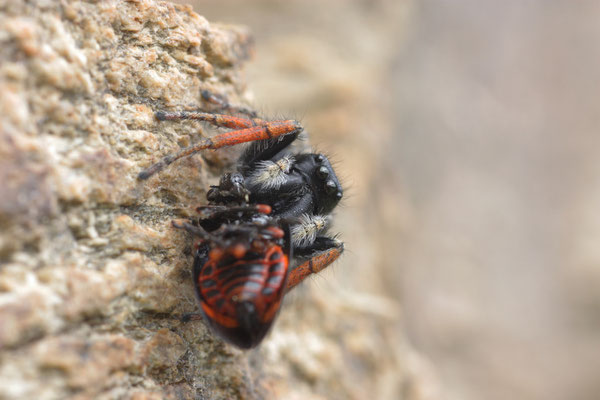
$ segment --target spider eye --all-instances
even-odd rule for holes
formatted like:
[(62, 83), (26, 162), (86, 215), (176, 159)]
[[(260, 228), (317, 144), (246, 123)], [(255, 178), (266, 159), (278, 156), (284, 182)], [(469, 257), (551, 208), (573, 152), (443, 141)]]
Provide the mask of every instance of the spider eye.
[(342, 192), (340, 191), (339, 190), (336, 194), (336, 198), (339, 200), (341, 200), (343, 196)]
[(324, 161), (325, 161), (325, 156), (322, 154), (320, 154), (316, 156), (316, 161), (320, 163)]
[(325, 185), (325, 190), (327, 194), (331, 194), (337, 191), (337, 186), (334, 181), (330, 180), (328, 180)]
[(323, 166), (322, 166), (317, 170), (317, 174), (319, 178), (324, 179), (328, 177), (329, 175), (329, 171), (327, 167)]

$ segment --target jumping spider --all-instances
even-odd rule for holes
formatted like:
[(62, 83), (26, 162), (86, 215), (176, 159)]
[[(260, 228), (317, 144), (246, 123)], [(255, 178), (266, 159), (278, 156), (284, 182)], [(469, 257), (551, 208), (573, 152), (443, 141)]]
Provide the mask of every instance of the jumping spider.
[(327, 233), (331, 218), (330, 214), (342, 198), (343, 190), (327, 157), (322, 154), (294, 152), (290, 148), (304, 128), (296, 121), (290, 120), (268, 121), (256, 118), (243, 118), (227, 115), (198, 112), (160, 112), (155, 113), (158, 120), (173, 120), (192, 119), (205, 121), (219, 127), (230, 128), (234, 131), (218, 134), (162, 159), (139, 174), (139, 179), (146, 179), (180, 158), (185, 157), (206, 149), (214, 149), (244, 143), (250, 143), (238, 160), (236, 172), (223, 174), (217, 186), (212, 186), (207, 195), (208, 205), (197, 208), (200, 217), (189, 221), (173, 220), (173, 227), (184, 229), (197, 239), (193, 269), (194, 284), (203, 316), (213, 330), (229, 342), (241, 348), (250, 348), (259, 344), (272, 324), (279, 309), (283, 295), (309, 276), (324, 269), (339, 257), (343, 251), (343, 243)]

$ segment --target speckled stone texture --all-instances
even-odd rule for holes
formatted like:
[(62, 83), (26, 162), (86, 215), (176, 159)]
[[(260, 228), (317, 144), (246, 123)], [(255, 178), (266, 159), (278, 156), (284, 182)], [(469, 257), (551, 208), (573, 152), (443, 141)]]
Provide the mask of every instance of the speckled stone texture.
[(158, 109), (189, 108), (211, 109), (199, 96), (204, 88), (226, 96), (234, 104), (248, 103), (241, 68), (252, 52), (251, 39), (243, 28), (210, 24), (189, 7), (154, 1), (0, 1), (0, 247), (0, 399), (160, 399), (367, 398), (374, 394), (402, 393), (407, 399), (429, 398), (418, 373), (419, 357), (397, 346), (392, 326), (399, 312), (392, 303), (375, 307), (383, 313), (364, 309), (370, 299), (346, 298), (303, 287), (289, 301), (276, 328), (259, 349), (243, 353), (210, 334), (202, 322), (180, 323), (179, 315), (197, 310), (191, 279), (191, 243), (188, 237), (170, 227), (171, 218), (191, 216), (194, 206), (204, 201), (206, 190), (235, 159), (238, 149), (221, 150), (182, 160), (144, 183), (135, 178), (139, 171), (164, 155), (215, 131), (199, 123), (156, 122), (152, 113)]

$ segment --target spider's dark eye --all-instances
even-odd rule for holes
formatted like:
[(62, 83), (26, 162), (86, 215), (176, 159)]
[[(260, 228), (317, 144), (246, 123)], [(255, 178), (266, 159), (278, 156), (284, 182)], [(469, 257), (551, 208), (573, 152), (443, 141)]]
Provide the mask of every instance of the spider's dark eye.
[(323, 166), (322, 166), (317, 170), (317, 174), (319, 178), (324, 179), (328, 177), (329, 175), (329, 171), (327, 167)]
[(320, 154), (316, 156), (316, 161), (320, 163), (324, 161), (325, 161), (325, 156), (321, 154)]
[(328, 180), (325, 185), (325, 189), (326, 193), (331, 194), (337, 191), (337, 186), (334, 181), (330, 180)]
[(340, 191), (339, 190), (336, 194), (336, 198), (339, 200), (341, 200), (343, 196), (342, 192)]

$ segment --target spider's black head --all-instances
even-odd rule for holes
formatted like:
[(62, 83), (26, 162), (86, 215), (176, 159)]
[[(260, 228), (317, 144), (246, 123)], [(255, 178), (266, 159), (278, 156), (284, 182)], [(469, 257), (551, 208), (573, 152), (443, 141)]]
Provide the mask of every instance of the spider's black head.
[(327, 157), (322, 154), (303, 154), (301, 157), (297, 157), (297, 162), (296, 167), (309, 177), (311, 186), (315, 195), (315, 214), (327, 214), (331, 212), (339, 202), (343, 196), (343, 190), (339, 181)]

